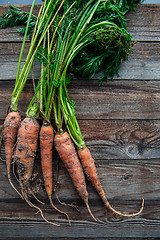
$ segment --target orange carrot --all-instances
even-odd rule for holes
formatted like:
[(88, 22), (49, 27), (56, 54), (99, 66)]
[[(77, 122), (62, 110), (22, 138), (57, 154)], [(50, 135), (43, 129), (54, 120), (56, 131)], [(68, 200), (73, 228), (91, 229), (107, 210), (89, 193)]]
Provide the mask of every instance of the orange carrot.
[(67, 132), (64, 132), (56, 134), (54, 139), (55, 147), (60, 157), (69, 173), (70, 176), (77, 191), (80, 196), (84, 201), (92, 217), (96, 220), (92, 213), (91, 212), (88, 203), (88, 194), (86, 186), (85, 178), (82, 167), (78, 158), (77, 153), (69, 135)]
[(32, 190), (30, 188), (30, 177), (31, 179), (34, 163), (34, 159), (36, 155), (37, 149), (38, 139), (39, 129), (39, 125), (38, 121), (34, 118), (30, 117), (26, 117), (21, 123), (21, 125), (18, 131), (17, 143), (14, 158), (21, 187), (22, 194), (26, 202), (32, 207), (33, 207), (39, 211), (42, 217), (46, 222), (51, 224), (54, 225), (59, 226), (59, 224), (53, 223), (47, 220), (44, 216), (42, 210), (31, 202), (28, 197), (29, 194), (32, 194)]
[(50, 196), (52, 195), (52, 158), (53, 140), (54, 136), (53, 127), (50, 125), (44, 125), (41, 127), (40, 134), (40, 144), (41, 162), (42, 170), (44, 181), (46, 191), (49, 197)]
[(66, 215), (70, 225), (70, 221), (68, 215), (60, 210), (54, 205), (51, 197), (52, 193), (52, 156), (53, 144), (54, 134), (53, 127), (49, 124), (46, 123), (42, 125), (40, 132), (40, 143), (41, 161), (42, 171), (44, 180), (45, 188), (51, 204), (52, 205), (54, 209), (63, 214)]
[(11, 176), (10, 174), (11, 170), (12, 156), (13, 158), (14, 149), (16, 141), (18, 129), (20, 124), (21, 118), (18, 112), (13, 112), (15, 111), (11, 112), (7, 115), (7, 116), (4, 123), (4, 132), (5, 148), (6, 162), (8, 178), (11, 185), (21, 197), (22, 197), (13, 184), (11, 180)]
[(103, 188), (98, 177), (96, 167), (94, 161), (88, 148), (86, 146), (85, 148), (78, 150), (78, 155), (80, 159), (84, 170), (87, 176), (90, 180), (92, 184), (98, 193), (99, 195), (106, 207), (114, 213), (118, 215), (126, 217), (130, 217), (135, 216), (141, 213), (143, 209), (144, 203), (144, 199), (142, 199), (142, 204), (141, 208), (137, 213), (127, 214), (122, 213), (117, 211), (118, 210), (113, 209), (113, 208), (108, 201), (103, 189)]
[(33, 118), (30, 117), (26, 117), (21, 123), (21, 125), (18, 131), (18, 134), (16, 148), (14, 157), (15, 163), (17, 167), (17, 170), (19, 178), (21, 184), (25, 186), (29, 180), (32, 174), (34, 162), (34, 159), (37, 151), (37, 147), (39, 130), (39, 124), (37, 120)]

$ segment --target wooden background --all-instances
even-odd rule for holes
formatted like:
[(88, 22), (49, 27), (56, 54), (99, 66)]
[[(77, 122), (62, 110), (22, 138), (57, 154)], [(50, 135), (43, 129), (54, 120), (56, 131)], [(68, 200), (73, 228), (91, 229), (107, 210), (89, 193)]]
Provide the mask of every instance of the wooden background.
[[(141, 204), (141, 198), (145, 197), (145, 205), (143, 213), (139, 217), (129, 218), (115, 218), (103, 205), (97, 194), (87, 180), (89, 202), (93, 213), (100, 221), (96, 223), (91, 218), (84, 204), (80, 199), (73, 186), (67, 172), (55, 153), (54, 176), (59, 175), (57, 186), (57, 192), (61, 201), (68, 203), (74, 203), (78, 204), (78, 209), (60, 205), (53, 195), (56, 206), (67, 212), (70, 216), (72, 225), (69, 227), (66, 219), (50, 207), (45, 192), (40, 192), (37, 196), (47, 203), (43, 206), (34, 202), (43, 209), (45, 217), (50, 220), (55, 220), (63, 226), (55, 227), (45, 223), (38, 212), (26, 204), (15, 192), (11, 187), (7, 179), (5, 162), (0, 162), (0, 239), (36, 239), (117, 239), (137, 239), (160, 238), (160, 232), (160, 119), (160, 5), (139, 5), (135, 13), (131, 12), (127, 16), (127, 28), (136, 42), (128, 61), (123, 63), (119, 74), (114, 81), (105, 82), (98, 88), (98, 74), (93, 80), (83, 79), (74, 79), (69, 88), (70, 97), (76, 102), (77, 117), (87, 145), (90, 149), (96, 162), (97, 170), (110, 203), (118, 210), (127, 213), (136, 212)], [(16, 32), (16, 28), (0, 29), (0, 118), (1, 130), (10, 102), (10, 98), (14, 85), (14, 80), (16, 75), (17, 63), (22, 42), (22, 36)], [(29, 81), (21, 97), (19, 107), (23, 117), (32, 94), (32, 82)], [(34, 75), (36, 79), (39, 75), (39, 64), (34, 64)], [(0, 14), (7, 11), (8, 6), (0, 6)], [(4, 149), (2, 145), (1, 155), (4, 159)], [(26, 43), (25, 54), (28, 52)], [(29, 6), (23, 6), (26, 11)], [(56, 170), (59, 165), (59, 171)]]

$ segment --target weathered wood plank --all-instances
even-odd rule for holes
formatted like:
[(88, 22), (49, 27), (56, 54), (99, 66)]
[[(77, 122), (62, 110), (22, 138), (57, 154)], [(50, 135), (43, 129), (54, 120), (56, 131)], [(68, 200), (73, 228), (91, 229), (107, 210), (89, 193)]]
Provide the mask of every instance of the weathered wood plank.
[[(145, 201), (145, 207), (142, 213), (138, 216), (131, 218), (120, 218), (110, 213), (100, 201), (96, 200), (93, 201), (89, 200), (90, 206), (96, 218), (105, 223), (110, 223), (123, 221), (130, 222), (135, 220), (157, 221), (157, 223), (160, 219), (159, 214), (160, 205), (160, 201), (148, 200)], [(13, 199), (11, 200), (1, 200), (0, 205), (0, 222), (5, 222), (10, 220), (13, 221), (24, 221), (28, 222), (30, 221), (41, 222), (43, 221), (40, 214), (35, 214), (36, 210), (20, 199)], [(65, 206), (58, 203), (54, 196), (53, 201), (57, 207), (69, 214), (72, 222), (76, 221), (78, 222), (87, 222), (93, 223), (94, 221), (91, 216), (90, 216), (86, 207), (82, 201), (72, 202), (69, 198)], [(32, 198), (32, 202), (38, 206), (41, 207), (45, 215), (48, 220), (57, 220), (64, 223), (68, 224), (67, 220), (64, 215), (54, 210), (49, 204), (47, 199), (42, 199), (47, 203), (43, 206), (39, 204)], [(127, 213), (136, 211), (140, 206), (141, 202), (136, 201), (115, 199), (116, 200), (111, 200), (111, 204), (117, 209)], [(72, 203), (73, 207), (69, 206), (69, 203)]]
[[(138, 5), (135, 12), (129, 12), (126, 17), (127, 21), (127, 29), (132, 36), (133, 40), (140, 41), (160, 41), (160, 32), (159, 28), (160, 22), (160, 4), (147, 4), (143, 5)], [(15, 41), (21, 42), (23, 38), (20, 34), (16, 32), (17, 27), (13, 27), (15, 28), (1, 30), (0, 39), (0, 41), (10, 42)], [(3, 13), (7, 12), (8, 6), (1, 6), (0, 12), (0, 16)], [(29, 11), (29, 6), (17, 6), (19, 7), (23, 10), (25, 11)], [(39, 7), (40, 6), (35, 6), (35, 10), (34, 14), (37, 14)]]
[[(79, 98), (77, 98), (77, 91), (75, 88), (70, 90), (71, 99), (75, 100), (77, 113), (78, 118), (89, 119), (159, 119), (159, 87), (155, 90), (155, 85), (159, 85), (159, 81), (154, 81), (150, 82), (146, 81), (124, 81), (120, 82), (115, 80), (114, 83), (109, 82), (103, 87), (97, 88), (91, 88), (93, 87), (87, 88), (79, 89)], [(148, 88), (148, 83), (151, 88)]]
[(128, 121), (112, 121), (106, 120), (108, 121), (100, 120), (97, 121), (93, 120), (80, 120), (79, 122), (82, 133), (85, 137), (85, 140), (88, 147), (91, 148), (94, 159), (109, 159), (154, 159), (158, 159), (160, 154), (159, 143), (160, 145), (160, 131), (159, 133), (160, 125), (160, 121), (132, 121), (134, 120)]
[[(15, 62), (17, 63), (19, 59), (20, 51), (21, 51), (22, 43), (15, 43), (11, 42), (11, 43), (6, 42), (4, 43), (0, 43), (0, 62), (7, 62), (12, 63), (10, 62)], [(29, 47), (29, 43), (26, 43), (24, 49), (22, 57), (22, 61), (25, 61), (28, 51)], [(2, 78), (2, 73), (1, 76)]]
[[(29, 12), (31, 7), (31, 5), (13, 5), (18, 8), (19, 8), (23, 11)], [(0, 10), (0, 15), (4, 14), (8, 11), (9, 7), (8, 5), (1, 5)], [(41, 5), (35, 5), (33, 10), (33, 14), (37, 16), (40, 6)]]
[[(43, 220), (40, 215), (41, 214), (36, 214), (36, 209), (32, 208), (26, 203), (20, 200), (9, 202), (4, 201), (0, 203), (0, 222), (3, 221), (5, 222), (10, 220), (15, 221), (19, 220), (29, 222), (29, 221), (42, 222)], [(146, 201), (145, 205), (146, 207), (143, 213), (136, 217), (130, 219), (125, 218), (121, 218), (114, 216), (106, 209), (104, 205), (103, 205), (97, 201), (89, 201), (91, 209), (93, 209), (94, 214), (96, 218), (105, 223), (108, 222), (127, 220), (139, 219), (140, 220), (145, 219), (149, 221), (151, 216), (150, 217), (150, 213), (154, 212), (154, 220), (159, 220), (159, 211), (158, 209), (159, 203), (154, 207), (155, 201)], [(67, 206), (63, 206), (59, 204), (55, 198), (53, 198), (55, 205), (60, 209), (67, 212), (70, 217), (72, 222), (77, 221), (82, 223), (87, 221), (93, 223), (94, 221), (88, 212), (88, 211), (83, 202), (80, 201), (72, 203), (72, 206), (75, 205), (76, 207)], [(45, 215), (48, 220), (53, 220), (58, 221), (62, 223), (68, 224), (67, 220), (65, 216), (54, 209), (49, 205), (48, 200), (44, 199), (46, 204), (42, 206), (32, 199), (31, 198), (32, 202), (42, 209)], [(116, 208), (122, 211), (127, 213), (135, 211), (140, 207), (140, 202), (132, 201), (121, 201), (113, 200), (112, 203)], [(67, 202), (69, 205), (70, 198)]]
[(44, 223), (35, 223), (37, 222), (31, 223), (21, 222), (21, 223), (14, 221), (11, 223), (7, 222), (2, 224), (0, 230), (1, 237), (5, 237), (7, 235), (8, 238), (13, 236), (19, 238), (19, 237), (38, 238), (38, 239), (51, 237), (53, 239), (57, 239), (58, 237), (63, 238), (67, 238), (71, 239), (79, 237), (79, 238), (84, 239), (92, 238), (93, 239), (101, 238), (106, 239), (112, 239), (112, 237), (117, 238), (121, 237), (122, 240), (128, 237), (141, 239), (142, 238), (148, 238), (159, 237), (159, 224), (152, 222), (146, 222), (142, 220), (141, 222), (137, 221), (129, 223), (116, 223), (104, 225), (100, 224), (91, 224), (87, 222), (83, 223), (73, 223), (71, 227), (63, 225), (63, 231), (58, 227), (54, 227)]
[[(151, 79), (160, 80), (160, 57), (159, 59), (160, 51), (160, 43), (147, 42), (143, 43), (139, 42), (133, 46), (132, 51), (130, 55), (128, 60), (122, 63), (119, 73), (119, 76), (115, 75), (114, 78), (115, 79), (137, 80), (141, 79), (146, 80)], [(0, 80), (6, 80), (15, 79), (17, 70), (18, 62), (19, 55), (21, 47), (21, 43), (0, 43)], [(40, 66), (38, 62), (34, 62), (34, 75), (37, 79), (40, 75)], [(27, 44), (24, 52), (23, 59), (24, 62), (28, 50), (29, 44)], [(99, 73), (93, 78), (98, 79), (102, 76), (102, 73)], [(22, 66), (24, 63), (22, 61)]]
[[(160, 22), (160, 4), (146, 4), (144, 5), (138, 5), (135, 12), (130, 12), (126, 15), (127, 23), (127, 29), (132, 36), (133, 40), (142, 41), (160, 41), (160, 32), (159, 28)], [(0, 41), (10, 42), (14, 41), (21, 42), (23, 39), (22, 35), (16, 32), (16, 27), (13, 28), (5, 29), (0, 30), (2, 34), (0, 34)], [(3, 13), (7, 12), (8, 6), (1, 6), (0, 12), (0, 16)], [(16, 6), (18, 7), (25, 11), (29, 11), (29, 6)], [(39, 8), (36, 4), (34, 14), (37, 14)]]
[[(73, 85), (70, 86), (69, 89), (70, 98), (76, 102), (76, 106), (75, 104), (78, 119), (98, 119), (135, 119), (139, 120), (144, 119), (159, 119), (160, 109), (160, 81), (117, 81), (105, 83), (100, 87), (97, 86), (97, 81), (91, 81), (79, 79), (79, 86), (77, 83), (78, 80), (73, 80)], [(0, 110), (1, 114), (0, 118), (4, 119), (6, 115), (7, 109), (10, 103), (10, 97), (14, 87), (14, 81), (0, 81)], [(19, 101), (19, 110), (24, 114), (31, 99), (33, 95), (33, 91), (32, 80), (27, 85), (22, 94)], [(76, 82), (77, 86), (74, 86), (74, 82)]]
[[(6, 61), (0, 62), (0, 72), (1, 70), (0, 80), (5, 80), (3, 79), (9, 80), (13, 80), (11, 79), (15, 80), (16, 78), (18, 63), (18, 61), (13, 61), (13, 59), (9, 62), (4, 62)], [(40, 74), (40, 66), (39, 62), (35, 61), (33, 65), (33, 71), (35, 80), (37, 78), (39, 78)], [(21, 70), (24, 64), (24, 61), (21, 62), (21, 66), (20, 70)], [(29, 78), (31, 78), (31, 72), (29, 75)], [(13, 54), (12, 56), (14, 57)]]
[[(12, 42), (16, 43), (20, 43), (22, 44), (23, 39), (23, 35), (19, 33), (18, 34), (17, 27), (11, 27), (13, 28), (8, 27), (10, 28), (0, 29), (0, 42), (8, 43), (8, 42), (12, 43)], [(27, 36), (26, 41), (27, 42), (29, 42), (29, 38)]]
[(160, 23), (160, 4), (142, 4), (138, 6), (137, 6), (135, 12), (131, 12), (127, 14), (126, 19), (127, 17), (127, 29), (132, 36), (134, 40), (139, 41), (160, 41), (160, 31), (159, 27)]

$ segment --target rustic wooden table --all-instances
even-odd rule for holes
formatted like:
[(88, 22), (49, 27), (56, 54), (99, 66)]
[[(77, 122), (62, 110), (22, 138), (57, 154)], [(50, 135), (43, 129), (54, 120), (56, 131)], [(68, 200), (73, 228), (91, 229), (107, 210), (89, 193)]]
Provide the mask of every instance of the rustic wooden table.
[[(141, 198), (145, 197), (145, 207), (143, 213), (136, 218), (122, 219), (116, 218), (107, 211), (89, 182), (87, 182), (90, 206), (95, 216), (105, 223), (94, 222), (88, 213), (84, 203), (80, 200), (62, 163), (59, 161), (59, 174), (57, 191), (60, 199), (65, 202), (70, 203), (76, 202), (79, 210), (66, 206), (60, 206), (54, 196), (55, 205), (67, 212), (71, 219), (72, 225), (68, 226), (67, 220), (61, 215), (56, 212), (47, 204), (42, 206), (46, 218), (51, 220), (55, 219), (63, 226), (55, 227), (45, 223), (37, 212), (23, 201), (19, 197), (11, 187), (7, 179), (5, 162), (0, 162), (0, 239), (36, 239), (107, 239), (144, 239), (160, 237), (160, 118), (160, 14), (160, 5), (153, 5), (139, 5), (135, 13), (131, 12), (127, 16), (127, 28), (136, 42), (128, 61), (123, 63), (118, 77), (113, 82), (103, 83), (101, 87), (97, 86), (99, 75), (93, 80), (81, 79), (74, 79), (69, 88), (69, 94), (76, 103), (77, 117), (87, 144), (94, 156), (99, 175), (110, 202), (116, 209), (126, 213), (138, 211), (141, 203)], [(18, 59), (23, 37), (14, 28), (0, 29), (0, 118), (1, 130), (10, 102), (10, 96), (14, 86)], [(28, 103), (31, 96), (32, 82), (29, 81), (21, 97), (19, 106), (23, 117)], [(36, 79), (39, 75), (39, 64), (34, 64), (34, 75)], [(48, 203), (46, 195), (43, 191), (39, 196)], [(0, 13), (7, 11), (7, 6), (0, 6)], [(56, 166), (58, 162), (57, 156), (54, 171), (56, 176)], [(4, 147), (1, 154), (4, 159)], [(29, 6), (24, 6), (25, 11)], [(26, 45), (25, 54), (28, 50)]]

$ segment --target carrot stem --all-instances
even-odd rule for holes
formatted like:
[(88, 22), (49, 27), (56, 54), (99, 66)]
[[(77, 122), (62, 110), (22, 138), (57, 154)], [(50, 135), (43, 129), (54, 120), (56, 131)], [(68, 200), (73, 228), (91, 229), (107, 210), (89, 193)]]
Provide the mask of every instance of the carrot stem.
[(23, 41), (20, 54), (18, 66), (17, 72), (16, 83), (18, 81), (20, 69), (21, 62), (24, 48), (27, 35), (30, 21), (32, 13), (35, 3), (36, 0), (33, 0), (33, 1), (30, 11), (28, 19), (26, 28), (25, 33), (23, 40)]

